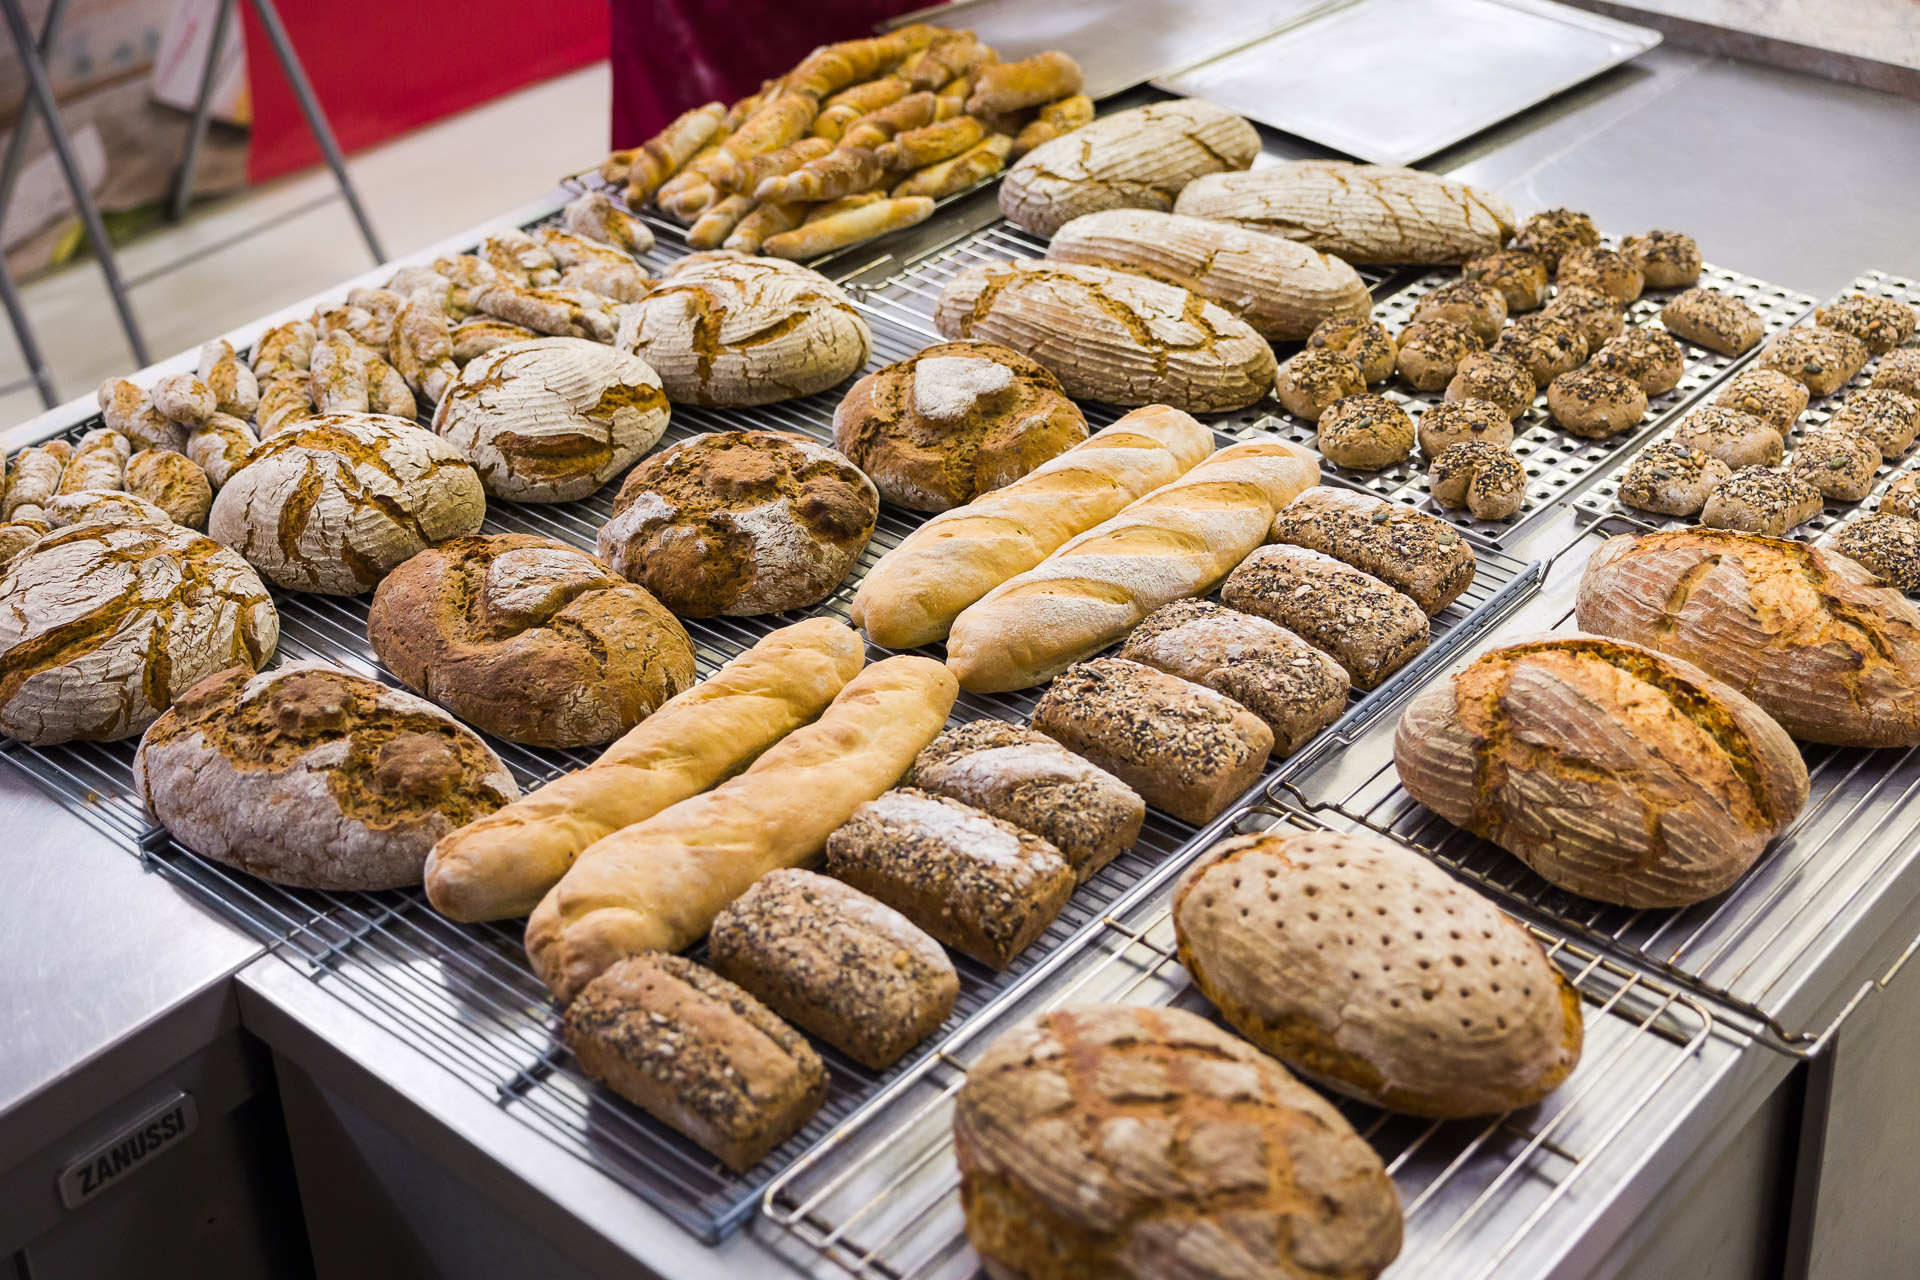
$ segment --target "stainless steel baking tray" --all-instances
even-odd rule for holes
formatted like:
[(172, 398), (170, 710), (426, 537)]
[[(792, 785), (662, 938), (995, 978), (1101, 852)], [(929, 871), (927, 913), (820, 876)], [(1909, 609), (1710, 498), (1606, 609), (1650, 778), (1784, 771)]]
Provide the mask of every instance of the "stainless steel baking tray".
[(1400, 165), (1422, 159), (1660, 44), (1659, 32), (1543, 0), (1352, 0), (1247, 46), (1152, 83), (1172, 93), (1201, 98), (1291, 134), (1374, 163)]

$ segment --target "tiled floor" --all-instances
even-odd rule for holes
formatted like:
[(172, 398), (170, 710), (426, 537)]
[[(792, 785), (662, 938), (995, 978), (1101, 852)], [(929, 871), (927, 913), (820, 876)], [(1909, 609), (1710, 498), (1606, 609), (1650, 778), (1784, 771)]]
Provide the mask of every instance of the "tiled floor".
[[(540, 196), (563, 174), (596, 162), (605, 152), (610, 84), (605, 63), (527, 89), (352, 157), (348, 165), (388, 254), (406, 254)], [(260, 227), (259, 233), (134, 289), (134, 305), (154, 357), (165, 357), (367, 269), (371, 260), (343, 202), (327, 198), (336, 188), (324, 167), (207, 207), (180, 224), (126, 245), (119, 260), (129, 280)], [(86, 393), (106, 377), (131, 371), (136, 364), (117, 324), (100, 273), (90, 259), (24, 286), (25, 301), (63, 400)], [(0, 399), (0, 429), (21, 422), (41, 411), (37, 396), (29, 390)], [(25, 375), (24, 364), (0, 315), (0, 385)]]

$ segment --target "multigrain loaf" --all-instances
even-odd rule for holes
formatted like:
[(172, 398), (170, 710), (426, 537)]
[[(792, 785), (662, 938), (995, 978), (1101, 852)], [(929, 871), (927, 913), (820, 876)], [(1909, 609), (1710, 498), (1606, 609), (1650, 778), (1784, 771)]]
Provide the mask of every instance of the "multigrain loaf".
[(1610, 340), (1621, 335), (1625, 326), (1624, 306), (1614, 299), (1585, 285), (1571, 284), (1559, 288), (1554, 297), (1542, 311), (1543, 315), (1556, 317), (1571, 323), (1578, 329), (1590, 349), (1596, 350)]
[(1685, 340), (1723, 355), (1738, 355), (1752, 348), (1765, 335), (1765, 323), (1759, 313), (1741, 299), (1696, 286), (1688, 289), (1665, 303), (1660, 314), (1661, 323), (1670, 332)]
[(1439, 391), (1450, 383), (1465, 358), (1484, 349), (1484, 344), (1468, 327), (1455, 321), (1437, 319), (1409, 324), (1397, 337), (1397, 368), (1400, 376), (1419, 390)]
[(1736, 375), (1724, 385), (1712, 402), (1716, 406), (1732, 409), (1759, 417), (1783, 433), (1787, 432), (1805, 410), (1810, 398), (1804, 385), (1774, 370), (1749, 368)]
[(1633, 459), (1621, 477), (1616, 495), (1622, 503), (1640, 510), (1675, 516), (1695, 516), (1700, 512), (1712, 491), (1731, 477), (1734, 471), (1725, 461), (1683, 441), (1667, 440), (1654, 443)]
[(1851, 502), (1865, 498), (1871, 490), (1881, 462), (1880, 450), (1869, 440), (1840, 429), (1828, 428), (1807, 431), (1800, 438), (1787, 462), (1787, 470), (1829, 499)]
[(1697, 282), (1703, 268), (1701, 253), (1694, 238), (1683, 233), (1655, 230), (1627, 236), (1620, 244), (1620, 253), (1641, 272), (1646, 287), (1660, 289), (1688, 287)]
[(954, 1104), (954, 1136), (968, 1236), (994, 1280), (1290, 1280), (1305, 1277), (1374, 1280), (1400, 1252), (1403, 1219), (1394, 1188), (1378, 1157), (1338, 1111), (1267, 1056), (1197, 1015), (1178, 1009), (1086, 1004), (1034, 1015), (1002, 1035), (974, 1064)]
[(1522, 316), (1501, 332), (1491, 349), (1496, 353), (1508, 356), (1520, 362), (1533, 378), (1536, 385), (1545, 385), (1561, 374), (1577, 368), (1588, 358), (1589, 345), (1581, 328), (1564, 316), (1541, 313)]
[(427, 862), (425, 880), (429, 900), (444, 916), (463, 921), (505, 918), (529, 913), (590, 844), (705, 790), (744, 770), (770, 746), (818, 717), (865, 662), (858, 635), (832, 619), (815, 618), (776, 630), (701, 682), (659, 708), (582, 769), (560, 776), (527, 796), (442, 837)]
[(1556, 270), (1562, 257), (1575, 248), (1599, 246), (1602, 238), (1596, 225), (1587, 213), (1563, 208), (1555, 208), (1533, 212), (1519, 226), (1514, 237), (1514, 248), (1533, 253), (1541, 259), (1549, 271)]
[(1649, 326), (1641, 326), (1629, 330), (1606, 344), (1594, 354), (1592, 363), (1595, 367), (1630, 378), (1649, 396), (1664, 394), (1678, 385), (1685, 374), (1685, 354), (1679, 344), (1663, 330)]
[(1320, 551), (1366, 572), (1407, 594), (1430, 616), (1439, 614), (1473, 583), (1477, 559), (1463, 536), (1443, 521), (1415, 509), (1368, 494), (1324, 485), (1306, 490), (1276, 514), (1269, 540)]
[(1050, 261), (1021, 260), (968, 266), (949, 279), (936, 306), (935, 323), (946, 338), (993, 341), (1028, 355), (1053, 372), (1070, 396), (1125, 405), (1166, 404), (1194, 413), (1240, 409), (1264, 397), (1272, 386), (1276, 367), (1271, 347), (1243, 319), (1179, 286), (1111, 268)]
[(1849, 746), (1911, 746), (1920, 741), (1920, 610), (1846, 556), (1793, 541), (1701, 528), (1612, 538), (1594, 554), (1581, 578), (1577, 615), (1581, 629), (1654, 648), (1694, 664), (1757, 703), (1796, 739)]
[(1430, 631), (1426, 614), (1414, 600), (1387, 584), (1324, 553), (1287, 545), (1268, 545), (1254, 552), (1228, 577), (1220, 594), (1227, 605), (1281, 625), (1337, 659), (1359, 689), (1373, 689), (1426, 647)]
[(1741, 468), (1710, 492), (1699, 516), (1703, 526), (1779, 537), (1819, 515), (1825, 506), (1820, 491), (1785, 470), (1755, 465)]
[(1179, 479), (1136, 501), (1113, 518), (1066, 543), (1036, 567), (1001, 584), (955, 619), (947, 644), (948, 665), (970, 691), (1003, 691), (1030, 687), (1108, 646), (1157, 608), (1176, 599), (1205, 594), (1266, 539), (1275, 513), (1318, 479), (1318, 464), (1306, 451), (1283, 441), (1239, 444), (1219, 452)]
[(1840, 526), (1826, 540), (1827, 545), (1842, 555), (1852, 559), (1901, 592), (1920, 592), (1920, 521), (1883, 509), (1864, 514)]
[(1870, 351), (1864, 342), (1849, 332), (1815, 325), (1801, 325), (1782, 330), (1772, 338), (1756, 357), (1756, 367), (1774, 370), (1803, 384), (1813, 396), (1829, 395), (1851, 380), (1867, 363)]
[(1325, 461), (1344, 468), (1375, 471), (1403, 463), (1414, 451), (1417, 435), (1414, 420), (1401, 405), (1387, 396), (1370, 393), (1348, 395), (1333, 402), (1318, 417), (1316, 443)]
[(147, 731), (135, 759), (135, 782), (145, 804), (174, 838), (194, 852), (283, 885), (332, 890), (381, 889), (420, 884), (423, 865), (436, 839), (518, 796), (517, 786), (504, 765), (477, 735), (425, 700), (362, 676), (318, 663), (298, 662), (256, 675), (246, 666), (224, 671), (196, 685)]
[(1630, 642), (1582, 633), (1554, 633), (1511, 640), (1415, 697), (1398, 723), (1394, 753), (1400, 780), (1411, 795), (1449, 821), (1504, 847), (1553, 884), (1589, 898), (1636, 908), (1685, 906), (1719, 894), (1743, 875), (1770, 840), (1787, 829), (1808, 798), (1807, 768), (1784, 730), (1751, 701), (1691, 663)]
[(1920, 480), (1910, 474), (1896, 479), (1883, 495), (1876, 510), (1912, 519), (1920, 518)]
[(1287, 412), (1308, 422), (1316, 423), (1334, 406), (1349, 398), (1363, 396), (1367, 385), (1364, 373), (1357, 361), (1332, 348), (1310, 346), (1291, 356), (1278, 367), (1274, 386), (1275, 394)]
[(1370, 314), (1371, 298), (1356, 270), (1340, 259), (1286, 239), (1248, 230), (1229, 223), (1148, 210), (1118, 209), (1078, 217), (1055, 231), (1047, 250), (1048, 259), (1129, 270), (1179, 285), (1232, 311), (1269, 340), (1297, 340), (1307, 337), (1322, 320), (1337, 316), (1364, 318)]
[(1898, 391), (1874, 388), (1851, 392), (1833, 411), (1827, 426), (1867, 439), (1876, 446), (1883, 460), (1891, 462), (1905, 452), (1920, 432), (1920, 399)]
[(1884, 355), (1908, 340), (1915, 332), (1917, 318), (1913, 307), (1893, 299), (1855, 293), (1847, 295), (1816, 311), (1815, 320), (1817, 325), (1846, 332), (1861, 340), (1873, 355)]
[(1709, 405), (1693, 411), (1676, 428), (1672, 439), (1674, 443), (1706, 453), (1734, 469), (1751, 466), (1771, 466), (1780, 462), (1786, 451), (1782, 432), (1758, 417), (1717, 405)]
[(1189, 183), (1174, 206), (1175, 213), (1232, 222), (1249, 229), (1279, 235), (1356, 264), (1458, 264), (1499, 250), (1514, 231), (1514, 213), (1503, 199), (1489, 191), (1418, 170), (1315, 160), (1278, 164), (1242, 173), (1217, 173)]
[(1644, 288), (1644, 280), (1637, 266), (1617, 251), (1601, 247), (1582, 246), (1568, 249), (1561, 257), (1555, 272), (1556, 286), (1562, 288), (1579, 285), (1591, 288), (1622, 303), (1631, 303), (1639, 298)]
[(1578, 994), (1525, 929), (1426, 859), (1392, 842), (1362, 834), (1278, 831), (1222, 841), (1181, 878), (1171, 906), (1179, 957), (1198, 987), (1244, 1037), (1308, 1078), (1391, 1111), (1448, 1118), (1508, 1112), (1540, 1102), (1570, 1076), (1580, 1057), (1585, 1028)]
[(1261, 149), (1258, 133), (1246, 120), (1200, 99), (1179, 99), (1115, 113), (1037, 147), (1021, 158), (1003, 179), (998, 203), (1009, 222), (1047, 237), (1075, 218), (1102, 210), (1132, 208), (1170, 212), (1184, 187), (1203, 175), (1246, 168)]
[(1307, 348), (1325, 348), (1350, 359), (1358, 366), (1366, 383), (1371, 386), (1391, 377), (1396, 367), (1397, 347), (1393, 335), (1378, 321), (1368, 316), (1361, 317), (1336, 315), (1321, 321), (1307, 337)]
[(1466, 507), (1477, 520), (1502, 520), (1517, 514), (1525, 504), (1529, 482), (1525, 467), (1509, 447), (1483, 440), (1465, 442), (1449, 447), (1431, 462), (1428, 473), (1429, 493), (1436, 505), (1449, 508)]
[(1508, 310), (1504, 293), (1492, 284), (1465, 277), (1443, 284), (1418, 298), (1410, 314), (1411, 322), (1440, 319), (1467, 325), (1484, 343), (1491, 344), (1498, 338), (1508, 319)]
[(1446, 399), (1456, 401), (1475, 400), (1496, 405), (1512, 419), (1520, 418), (1533, 403), (1538, 389), (1527, 365), (1516, 357), (1497, 352), (1477, 352), (1464, 357), (1444, 390)]

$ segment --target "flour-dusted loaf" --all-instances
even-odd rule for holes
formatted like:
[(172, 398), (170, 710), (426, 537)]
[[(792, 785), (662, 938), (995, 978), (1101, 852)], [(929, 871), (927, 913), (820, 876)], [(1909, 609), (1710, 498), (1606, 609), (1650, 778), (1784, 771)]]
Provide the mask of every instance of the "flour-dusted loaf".
[(969, 690), (992, 692), (1030, 687), (1108, 646), (1157, 608), (1176, 599), (1205, 594), (1266, 539), (1275, 513), (1318, 479), (1318, 464), (1308, 452), (1283, 441), (1260, 441), (1221, 450), (1181, 478), (1136, 501), (1113, 518), (1066, 543), (1037, 566), (995, 588), (955, 620), (947, 644), (948, 664)]
[(1231, 574), (1222, 588), (1222, 599), (1231, 607), (1274, 621), (1335, 658), (1345, 668), (1357, 689), (1373, 689), (1427, 647), (1430, 630), (1425, 612), (1413, 599), (1371, 575), (1320, 552), (1284, 544), (1262, 546)]
[(1223, 222), (1149, 210), (1117, 209), (1078, 217), (1055, 232), (1045, 254), (1051, 260), (1126, 269), (1177, 284), (1234, 312), (1269, 340), (1301, 340), (1327, 317), (1367, 318), (1372, 301), (1364, 281), (1348, 262), (1296, 242)]
[(933, 937), (995, 969), (1004, 969), (1052, 923), (1072, 893), (1076, 878), (1063, 856), (1044, 838), (954, 799), (903, 786), (862, 805), (827, 841), (826, 871), (895, 909)]
[(176, 525), (83, 523), (35, 537), (0, 570), (0, 734), (37, 746), (74, 740), (111, 741), (138, 734), (197, 682), (231, 666), (257, 669), (274, 654), (280, 628), (265, 585), (240, 557), (205, 536)]
[(1218, 843), (1182, 877), (1171, 904), (1179, 958), (1201, 990), (1244, 1037), (1308, 1078), (1388, 1110), (1442, 1118), (1492, 1114), (1535, 1105), (1566, 1080), (1580, 1059), (1584, 1030), (1580, 996), (1524, 928), (1425, 858), (1397, 844), (1367, 834), (1280, 830)]
[(60, 495), (91, 491), (123, 489), (126, 463), (132, 452), (131, 442), (120, 432), (102, 426), (86, 432), (74, 446), (59, 479), (55, 492)]
[(1787, 733), (1758, 706), (1691, 663), (1633, 643), (1580, 632), (1516, 637), (1418, 695), (1399, 720), (1393, 753), (1401, 782), (1412, 796), (1452, 823), (1501, 845), (1554, 885), (1600, 901), (1638, 908), (1686, 906), (1730, 888), (1798, 814), (1808, 798), (1807, 769)]
[(1244, 408), (1268, 394), (1277, 368), (1271, 347), (1247, 322), (1182, 287), (1126, 271), (1045, 260), (1020, 260), (965, 266), (946, 283), (937, 305), (934, 322), (947, 338), (994, 341), (1030, 356), (1054, 373), (1070, 396), (1127, 405), (1162, 403), (1194, 413)]
[(177, 841), (197, 853), (277, 883), (315, 889), (366, 890), (418, 885), (429, 853), (440, 836), (518, 797), (517, 787), (506, 767), (478, 736), (423, 698), (321, 663), (299, 661), (256, 675), (244, 666), (220, 673), (196, 685), (146, 731), (135, 759), (135, 782), (146, 806)]
[(1423, 171), (1322, 160), (1281, 163), (1241, 173), (1220, 173), (1197, 179), (1182, 191), (1175, 213), (1232, 222), (1249, 229), (1283, 236), (1356, 264), (1457, 264), (1494, 252), (1514, 233), (1515, 215), (1503, 199), (1489, 191)]
[(587, 496), (621, 473), (658, 442), (668, 423), (668, 405), (658, 377), (643, 359), (599, 343), (576, 338), (549, 337), (501, 346), (468, 363), (440, 400), (433, 418), (434, 430), (471, 460), (490, 496), (524, 502), (567, 501)]
[(824, 1066), (805, 1039), (737, 985), (675, 954), (644, 953), (621, 961), (586, 988), (566, 1011), (561, 1031), (584, 1072), (708, 1150), (736, 1172), (750, 1168), (810, 1120), (825, 1100), (829, 1083)]
[(960, 986), (953, 965), (938, 943), (896, 911), (848, 884), (807, 870), (781, 869), (766, 874), (715, 919), (709, 943), (709, 964), (799, 1028), (815, 1034), (869, 1069), (882, 1071), (947, 1021)]
[(1184, 412), (1158, 405), (1137, 409), (1021, 479), (922, 524), (866, 572), (854, 597), (849, 615), (878, 645), (903, 650), (945, 639), (955, 617), (1000, 584), (1040, 563), (1068, 540), (1115, 515), (1133, 501), (1183, 475), (1214, 451), (1212, 432)]
[(1170, 212), (1183, 188), (1200, 176), (1248, 167), (1261, 148), (1258, 133), (1248, 121), (1201, 99), (1179, 99), (1114, 113), (1033, 149), (1010, 169), (1001, 184), (999, 204), (1010, 223), (1047, 237), (1075, 218), (1102, 210), (1134, 208)]
[(873, 346), (869, 328), (845, 294), (827, 278), (801, 265), (772, 258), (695, 254), (665, 272), (660, 285), (639, 302), (624, 306), (615, 345), (644, 359), (658, 373), (670, 401), (728, 407), (758, 405), (808, 395), (839, 383), (865, 365)]
[(116, 489), (91, 489), (61, 494), (50, 501), (45, 508), (46, 521), (53, 528), (62, 528), (80, 523), (103, 522), (113, 524), (142, 524), (166, 526), (176, 523), (170, 514), (150, 501)]
[(732, 777), (793, 730), (816, 719), (864, 663), (863, 646), (855, 633), (834, 620), (816, 617), (775, 631), (642, 721), (585, 768), (560, 776), (527, 796), (443, 837), (428, 860), (424, 878), (430, 902), (443, 915), (464, 921), (512, 917), (529, 913), (590, 844)]
[(1396, 1192), (1378, 1157), (1334, 1107), (1263, 1053), (1197, 1015), (1177, 1008), (1083, 1005), (1033, 1015), (999, 1037), (973, 1065), (954, 1105), (954, 1136), (968, 1236), (993, 1280), (1374, 1280), (1400, 1252), (1403, 1224)]
[(673, 612), (684, 617), (745, 616), (788, 611), (820, 602), (849, 574), (871, 537), (880, 502), (874, 485), (841, 454), (802, 435), (762, 430), (698, 434), (649, 458), (630, 473), (597, 540), (600, 557), (616, 570), (647, 588)]
[(1754, 701), (1797, 739), (1857, 747), (1910, 746), (1920, 743), (1920, 609), (1846, 556), (1793, 541), (1701, 528), (1612, 538), (1591, 557), (1581, 579), (1577, 615), (1581, 629), (1648, 646), (1689, 661)]
[(215, 491), (222, 487), (233, 474), (248, 461), (259, 440), (253, 428), (239, 418), (217, 413), (189, 436), (186, 446), (186, 454), (202, 471)]
[(146, 449), (134, 453), (127, 460), (124, 475), (125, 491), (164, 509), (177, 524), (196, 529), (206, 529), (214, 494), (210, 479), (188, 455), (168, 450)]
[(1464, 537), (1445, 522), (1407, 506), (1348, 489), (1321, 485), (1308, 489), (1279, 511), (1272, 527), (1271, 540), (1322, 552), (1364, 571), (1409, 595), (1430, 617), (1444, 611), (1474, 580), (1477, 559)]
[(208, 520), (209, 535), (239, 552), (271, 582), (287, 589), (354, 596), (370, 589), (395, 566), (431, 544), (478, 531), (485, 512), (485, 494), (476, 471), (450, 443), (411, 423), (381, 415), (339, 414), (309, 418), (261, 442), (246, 465), (219, 491)]

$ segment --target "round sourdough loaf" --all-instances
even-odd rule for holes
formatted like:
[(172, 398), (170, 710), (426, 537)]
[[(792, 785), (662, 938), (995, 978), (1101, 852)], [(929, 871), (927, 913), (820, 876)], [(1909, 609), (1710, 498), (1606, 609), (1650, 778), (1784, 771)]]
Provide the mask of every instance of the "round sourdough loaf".
[(441, 399), (433, 417), (434, 431), (457, 447), (475, 467), (489, 496), (524, 502), (560, 502), (585, 497), (601, 488), (656, 444), (666, 429), (670, 412), (659, 378), (645, 360), (602, 344), (576, 338), (548, 337), (500, 346), (469, 362)]
[(600, 557), (629, 580), (642, 584), (673, 612), (683, 617), (742, 616), (781, 612), (813, 605), (830, 594), (852, 569), (872, 534), (878, 514), (878, 494), (873, 484), (842, 455), (801, 435), (772, 432), (719, 432), (693, 437), (650, 457), (630, 473), (597, 540)]
[(1518, 637), (1418, 695), (1399, 720), (1393, 754), (1407, 792), (1449, 821), (1504, 847), (1552, 883), (1577, 894), (1630, 907), (1676, 907), (1698, 902), (1728, 889), (1797, 815), (1808, 798), (1808, 771), (1787, 733), (1749, 700), (1689, 662), (1639, 645), (1580, 632)]
[(663, 274), (661, 285), (640, 302), (624, 306), (614, 346), (640, 356), (658, 372), (670, 401), (717, 406), (752, 406), (808, 395), (833, 386), (862, 368), (871, 354), (871, 331), (845, 294), (827, 278), (803, 266), (778, 259), (721, 252), (691, 255)]
[(834, 413), (835, 444), (870, 477), (884, 499), (912, 510), (938, 513), (966, 504), (979, 494), (1004, 487), (1089, 437), (1084, 417), (1048, 370), (1020, 353), (986, 341), (937, 344), (867, 375), (853, 385)]
[(680, 623), (641, 586), (626, 581), (589, 553), (525, 533), (460, 537), (421, 552), (395, 569), (376, 589), (369, 616), (367, 634), (379, 659), (401, 680), (485, 733), (537, 746), (572, 747), (607, 743), (693, 684), (696, 672), (692, 643)]
[(433, 543), (478, 531), (486, 508), (480, 477), (457, 449), (433, 433), (394, 417), (365, 414), (328, 414), (303, 421), (264, 440), (218, 494), (207, 525), (212, 538), (237, 550), (270, 581), (283, 588), (335, 595), (357, 595), (373, 587), (392, 568)]
[(1222, 841), (1182, 878), (1172, 903), (1179, 958), (1201, 990), (1241, 1034), (1306, 1077), (1390, 1110), (1437, 1117), (1482, 1115), (1534, 1105), (1558, 1087), (1578, 1064), (1584, 1034), (1580, 998), (1526, 930), (1427, 860), (1400, 846), (1370, 836), (1331, 832), (1271, 833)]
[(0, 734), (39, 746), (79, 739), (105, 742), (137, 734), (162, 713), (176, 696), (215, 671), (238, 665), (255, 669), (270, 658), (278, 641), (278, 617), (260, 578), (239, 556), (204, 535), (171, 523), (146, 524), (80, 523), (41, 537), (9, 562), (0, 581)]
[(1087, 1005), (1038, 1014), (1017, 1024), (984, 1051), (956, 1098), (953, 1125), (967, 1233), (993, 1280), (1288, 1280), (1307, 1276), (1373, 1280), (1401, 1250), (1401, 1206), (1379, 1158), (1332, 1106), (1267, 1056), (1195, 1014), (1172, 1008)]
[(477, 735), (422, 698), (319, 663), (292, 663), (258, 675), (243, 668), (219, 672), (188, 691), (143, 737), (134, 761), (135, 783), (148, 808), (176, 840), (197, 853), (280, 884), (316, 889), (371, 890), (419, 884), (426, 858), (439, 837), (519, 797), (508, 769)]

